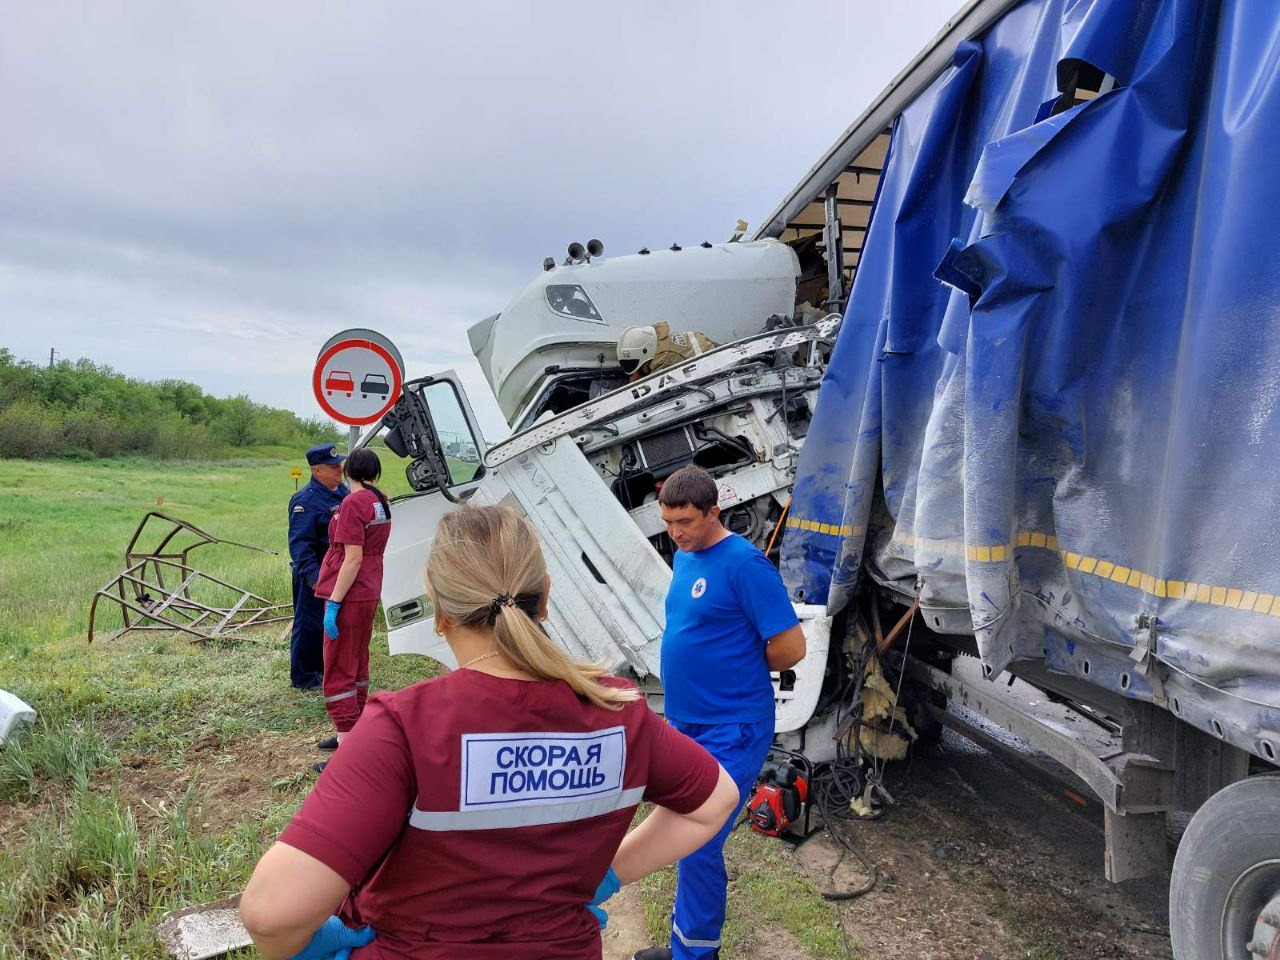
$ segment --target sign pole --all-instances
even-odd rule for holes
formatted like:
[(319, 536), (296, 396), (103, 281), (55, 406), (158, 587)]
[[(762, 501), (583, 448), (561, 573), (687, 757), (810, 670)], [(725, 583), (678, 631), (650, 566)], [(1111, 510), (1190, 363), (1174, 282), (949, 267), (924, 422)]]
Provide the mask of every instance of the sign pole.
[(360, 428), (357, 426), (349, 426), (348, 451), (348, 457), (355, 447), (355, 446), (359, 439), (360, 435)]

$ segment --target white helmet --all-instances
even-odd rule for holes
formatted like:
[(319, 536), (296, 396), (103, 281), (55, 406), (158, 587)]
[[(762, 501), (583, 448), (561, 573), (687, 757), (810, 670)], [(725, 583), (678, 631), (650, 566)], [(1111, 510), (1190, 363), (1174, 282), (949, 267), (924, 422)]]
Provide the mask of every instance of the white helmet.
[(634, 372), (643, 364), (653, 359), (656, 352), (657, 336), (653, 326), (634, 326), (624, 330), (620, 336), (617, 351), (618, 360), (624, 372), (630, 374)]

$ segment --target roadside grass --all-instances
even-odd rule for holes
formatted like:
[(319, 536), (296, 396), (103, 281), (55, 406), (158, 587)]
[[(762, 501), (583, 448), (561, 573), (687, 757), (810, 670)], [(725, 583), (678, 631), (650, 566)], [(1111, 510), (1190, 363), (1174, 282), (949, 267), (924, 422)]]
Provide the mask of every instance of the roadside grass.
[(42, 790), (50, 788), (86, 790), (93, 772), (116, 761), (91, 714), (82, 719), (67, 719), (54, 722), (46, 715), (40, 715), (30, 731), (21, 731), (0, 755), (0, 800), (38, 800)]
[[(273, 781), (263, 798), (211, 817), (207, 797), (221, 747), (287, 735), (303, 741), (328, 729), (321, 700), (289, 687), (287, 626), (279, 624), (230, 640), (194, 645), (178, 634), (155, 633), (87, 643), (87, 615), (94, 592), (119, 572), (128, 540), (145, 511), (158, 510), (188, 520), (215, 535), (277, 551), (274, 555), (215, 545), (195, 551), (196, 565), (276, 603), (290, 600), (285, 504), (294, 490), (289, 468), (306, 465), (299, 451), (288, 458), (264, 454), (231, 461), (183, 463), (130, 460), (59, 462), (0, 461), (0, 684), (37, 708), (39, 720), (0, 748), (0, 960), (83, 958), (155, 960), (166, 956), (154, 930), (168, 911), (239, 893), (257, 859), (303, 800), (314, 778), (303, 765)], [(728, 854), (733, 880), (724, 957), (743, 957), (771, 927), (785, 929), (812, 958), (842, 957), (835, 912), (802, 878), (780, 845), (741, 827), (730, 839)], [(384, 636), (376, 632), (370, 653), (373, 685), (396, 690), (432, 674), (431, 662), (417, 657), (389, 657)], [(647, 927), (655, 942), (667, 942), (674, 871), (648, 878), (642, 891)], [(394, 495), (408, 489), (398, 465), (384, 456), (384, 489)], [(151, 797), (130, 777), (163, 773), (165, 788)], [(109, 633), (119, 621), (105, 616), (99, 628)]]
[(13, 851), (0, 851), (0, 931), (9, 936), (0, 942), (0, 957), (162, 957), (154, 930), (169, 909), (219, 898), (242, 887), (266, 840), (281, 829), (305, 793), (301, 785), (230, 829), (214, 833), (199, 830), (201, 781), (194, 777), (177, 804), (149, 811), (159, 815), (157, 825), (143, 832), (133, 813), (112, 790), (104, 793), (78, 787), (59, 805), (53, 805), (28, 829), (25, 842)]
[[(141, 461), (33, 462), (0, 460), (0, 683), (36, 708), (39, 719), (0, 748), (0, 958), (164, 958), (153, 929), (169, 910), (238, 893), (261, 852), (300, 804), (314, 778), (304, 770), (275, 784), (266, 803), (235, 811), (232, 826), (208, 830), (199, 765), (209, 756), (192, 747), (248, 740), (269, 733), (321, 733), (328, 727), (320, 698), (289, 687), (287, 624), (276, 624), (234, 639), (195, 645), (175, 633), (131, 634), (113, 642), (103, 638), (120, 624), (114, 609), (99, 607), (99, 640), (87, 643), (88, 611), (94, 592), (120, 571), (125, 546), (144, 512), (158, 510), (190, 521), (217, 536), (265, 547), (276, 555), (223, 546), (201, 548), (191, 555), (196, 566), (277, 603), (290, 601), (286, 504), (295, 487), (288, 471), (305, 460), (266, 454), (229, 461), (186, 463)], [(370, 656), (374, 685), (398, 689), (431, 674), (431, 662), (415, 657), (389, 658), (384, 637), (376, 633)], [(145, 769), (169, 769), (181, 784), (178, 798), (130, 799), (120, 792), (125, 759)], [(408, 485), (392, 476), (387, 491), (402, 492)]]

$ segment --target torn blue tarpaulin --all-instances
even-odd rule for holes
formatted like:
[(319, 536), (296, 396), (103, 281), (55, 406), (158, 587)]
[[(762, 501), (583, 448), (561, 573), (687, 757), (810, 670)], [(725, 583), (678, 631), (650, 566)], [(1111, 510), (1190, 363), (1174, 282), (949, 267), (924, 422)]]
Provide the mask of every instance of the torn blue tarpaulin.
[[(1280, 197), (1274, 159), (1280, 139), (1280, 5), (1208, 0), (1040, 0), (1019, 5), (980, 38), (958, 49), (954, 65), (898, 118), (846, 317), (803, 452), (783, 552), (787, 584), (807, 602), (843, 607), (860, 573), (921, 600), (937, 629), (971, 629), (993, 671), (1018, 658), (1039, 658), (1131, 696), (1156, 700), (1206, 730), (1225, 717), (1223, 736), (1260, 754), (1264, 739), (1280, 746), (1280, 486), (1273, 478), (1280, 451), (1280, 241), (1272, 219)], [(1083, 73), (1101, 80), (1102, 95), (1062, 111), (1059, 85)]]
[[(959, 45), (952, 66), (896, 120), (875, 206), (842, 330), (823, 383), (795, 485), (784, 551), (785, 572), (794, 593), (806, 602), (842, 606), (857, 577), (865, 540), (884, 536), (884, 528), (873, 529), (873, 502), (882, 499), (892, 517), (904, 519), (904, 530), (912, 527), (922, 482), (927, 494), (941, 489), (948, 477), (957, 479), (962, 453), (961, 420), (936, 424), (934, 436), (927, 438), (937, 390), (962, 351), (968, 320), (968, 298), (933, 279), (933, 273), (954, 238), (977, 239), (981, 215), (963, 202), (982, 152), (990, 142), (1032, 124), (1045, 101), (1056, 97), (1055, 72), (1061, 53), (1058, 32), (1065, 0), (1016, 7), (979, 41)], [(959, 542), (963, 535), (958, 485), (949, 484), (950, 504), (925, 507), (937, 515), (934, 536)], [(897, 575), (912, 580), (909, 561), (897, 564)], [(944, 474), (931, 483), (934, 469)]]

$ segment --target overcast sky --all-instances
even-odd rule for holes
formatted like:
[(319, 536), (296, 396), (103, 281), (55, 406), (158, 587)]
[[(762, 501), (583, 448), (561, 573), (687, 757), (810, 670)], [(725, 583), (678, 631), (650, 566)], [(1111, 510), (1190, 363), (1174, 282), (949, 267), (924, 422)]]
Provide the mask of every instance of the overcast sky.
[(467, 347), (466, 327), (503, 307), (568, 241), (600, 237), (612, 255), (650, 245), (727, 239), (739, 217), (758, 225), (867, 104), (961, 5), (959, 0), (842, 0), (786, 5), (770, 2), (519, 3), (125, 2), (102, 4), (13, 0), (0, 19), (0, 344), (27, 360), (87, 357), (139, 378), (181, 377), (221, 396), (238, 393), (312, 417), (310, 370), (322, 342), (346, 326), (371, 326), (398, 342), (412, 377), (453, 366), (462, 374), (487, 434), (501, 435), (502, 421)]

